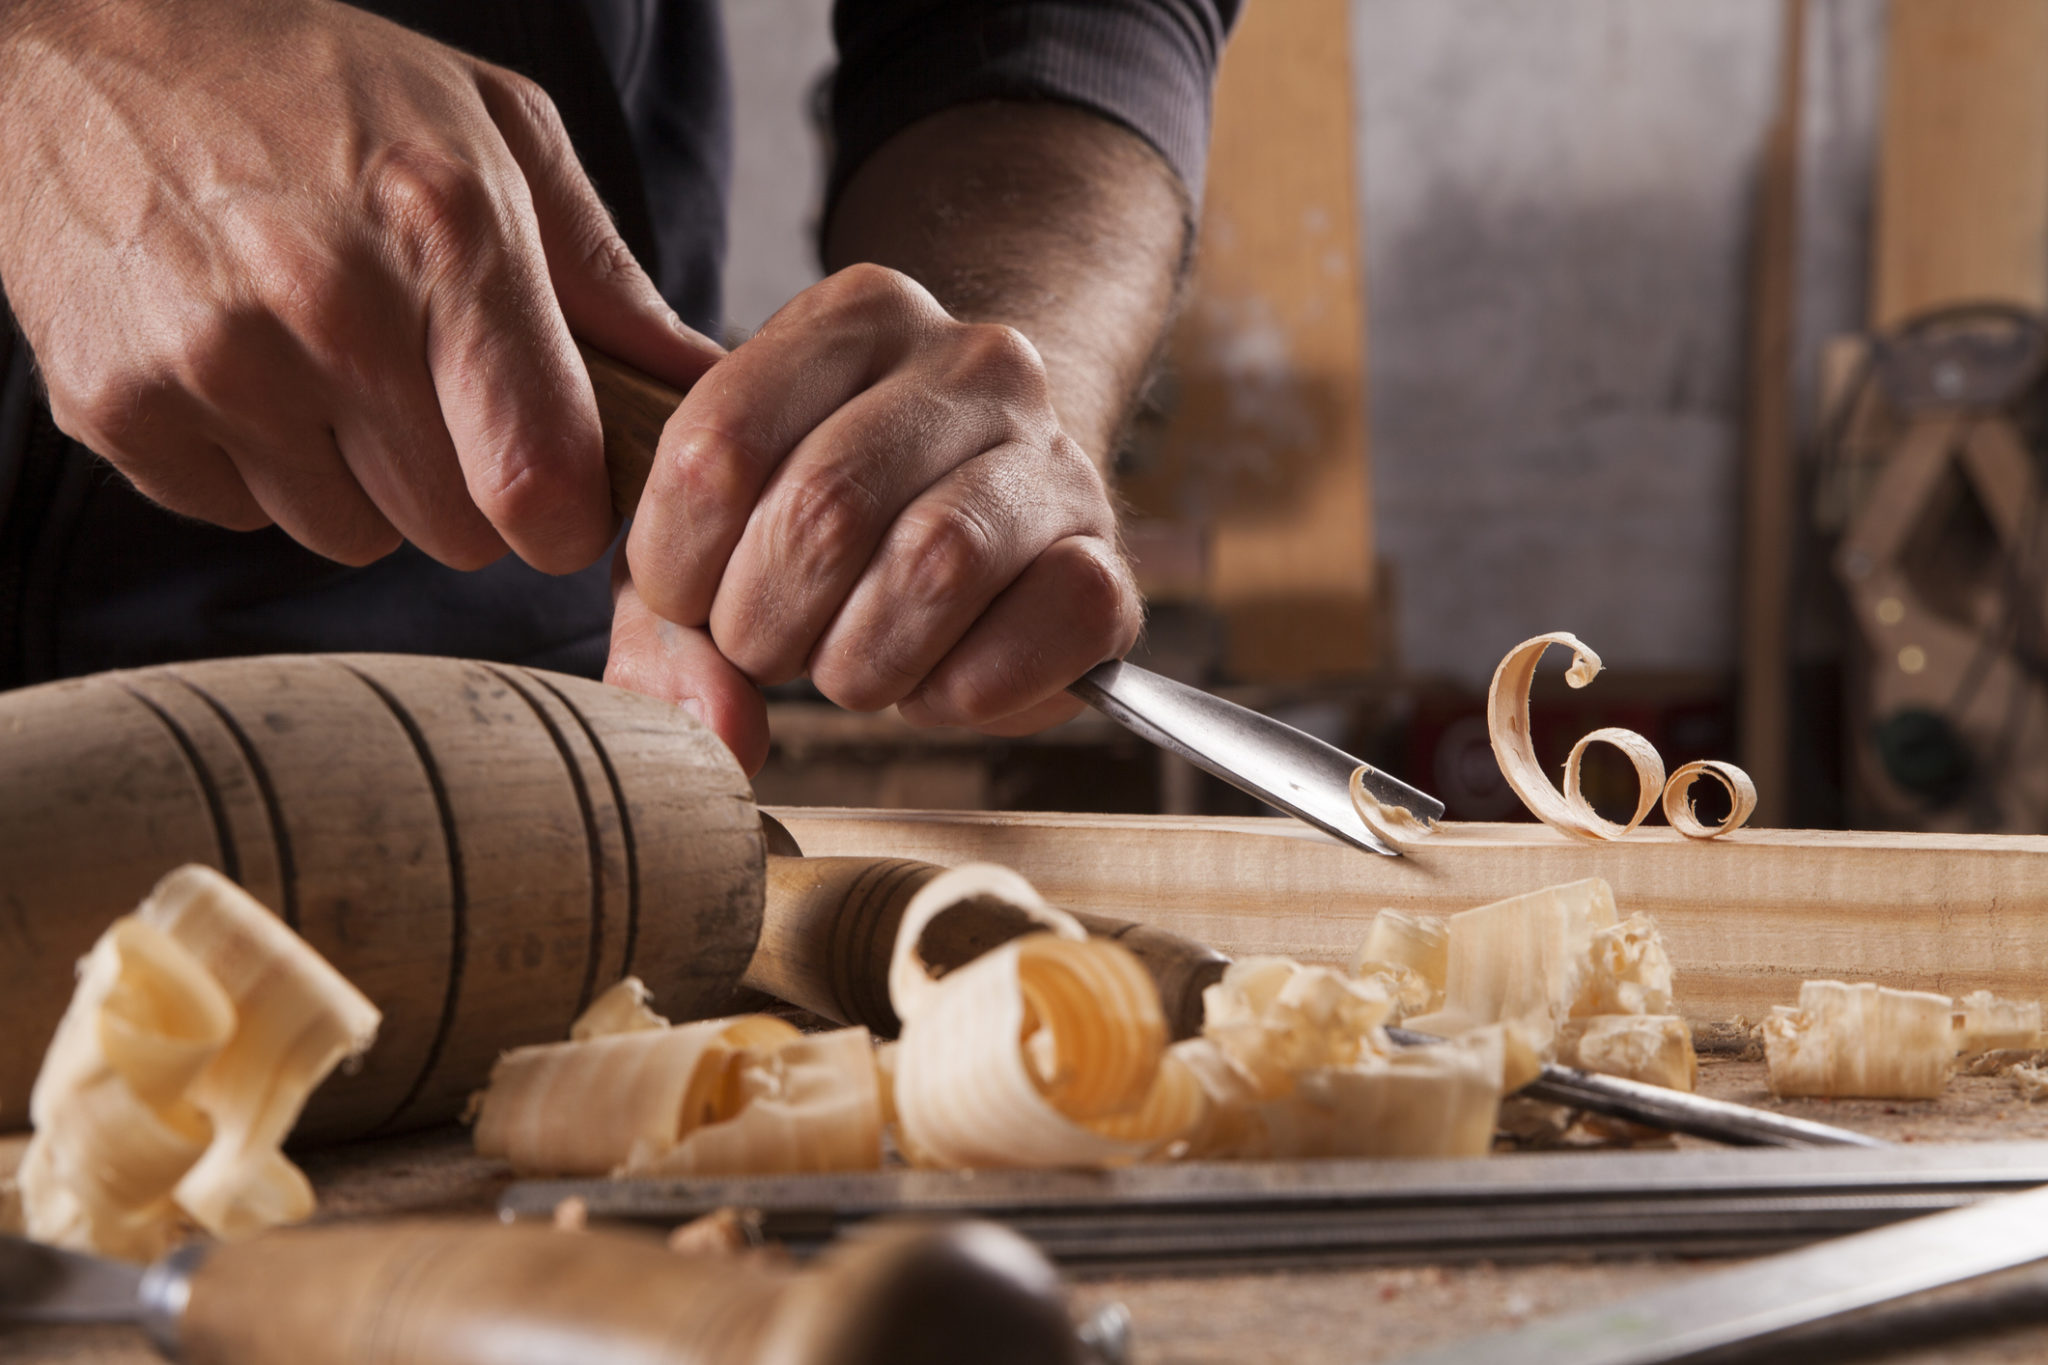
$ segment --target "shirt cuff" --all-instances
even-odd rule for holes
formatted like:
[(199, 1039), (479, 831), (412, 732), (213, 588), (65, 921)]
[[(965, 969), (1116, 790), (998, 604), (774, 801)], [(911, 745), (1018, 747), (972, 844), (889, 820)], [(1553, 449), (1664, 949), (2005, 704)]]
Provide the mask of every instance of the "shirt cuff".
[(1156, 148), (1198, 204), (1207, 150), (1214, 76), (1224, 40), (1240, 0), (917, 0), (863, 4), (840, 0), (833, 21), (842, 59), (830, 91), (836, 140), (827, 209), (854, 170), (884, 142), (906, 126), (954, 104), (993, 99), (1048, 99), (1081, 106), (1126, 127)]

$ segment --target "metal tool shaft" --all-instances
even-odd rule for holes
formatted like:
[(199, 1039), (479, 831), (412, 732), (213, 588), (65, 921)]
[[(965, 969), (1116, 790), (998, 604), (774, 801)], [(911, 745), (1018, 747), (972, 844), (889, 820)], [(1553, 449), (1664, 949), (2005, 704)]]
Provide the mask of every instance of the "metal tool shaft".
[[(1851, 1130), (1612, 1076), (1546, 1063), (1537, 1079), (1517, 1092), (1524, 1096), (1663, 1129), (1741, 1146), (1886, 1148), (1892, 1143)], [(1444, 1042), (1437, 1036), (1396, 1027), (1386, 1030), (1393, 1041), (1410, 1047)]]
[(1408, 1357), (1397, 1365), (1668, 1365), (1913, 1294), (2048, 1258), (2048, 1187), (1837, 1239), (1683, 1282), (1614, 1304), (1538, 1322), (1522, 1329)]
[(1443, 816), (1443, 803), (1321, 740), (1274, 719), (1127, 663), (1113, 660), (1096, 667), (1069, 688), (1070, 692), (1142, 737), (1277, 808), (1355, 847), (1387, 856), (1399, 856), (1399, 851), (1368, 828), (1350, 803), (1349, 784), (1353, 772), (1365, 768), (1364, 787), (1385, 805), (1402, 807), (1427, 823)]
[(668, 1226), (725, 1205), (756, 1210), (765, 1234), (801, 1252), (817, 1249), (856, 1222), (890, 1214), (990, 1217), (1022, 1233), (1073, 1273), (1096, 1273), (1596, 1255), (1750, 1255), (1875, 1227), (2048, 1183), (2048, 1143), (1921, 1148), (1509, 1154), (1489, 1158), (1187, 1163), (1105, 1171), (888, 1171), (845, 1175), (694, 1180), (527, 1181), (510, 1187), (499, 1206), (507, 1219), (548, 1219), (560, 1199), (582, 1198), (591, 1217)]

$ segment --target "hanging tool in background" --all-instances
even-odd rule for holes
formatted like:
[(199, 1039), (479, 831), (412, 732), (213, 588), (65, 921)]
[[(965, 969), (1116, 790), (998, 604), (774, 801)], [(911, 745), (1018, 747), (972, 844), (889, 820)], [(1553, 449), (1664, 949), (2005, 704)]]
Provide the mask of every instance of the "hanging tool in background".
[(1835, 539), (1830, 560), (1853, 622), (1847, 715), (1851, 822), (1860, 825), (1986, 832), (2048, 831), (2048, 522), (2043, 516), (2044, 375), (2048, 375), (2048, 329), (2040, 316), (2015, 306), (1975, 305), (1935, 310), (1874, 339), (1839, 398), (1814, 463), (1815, 518)]

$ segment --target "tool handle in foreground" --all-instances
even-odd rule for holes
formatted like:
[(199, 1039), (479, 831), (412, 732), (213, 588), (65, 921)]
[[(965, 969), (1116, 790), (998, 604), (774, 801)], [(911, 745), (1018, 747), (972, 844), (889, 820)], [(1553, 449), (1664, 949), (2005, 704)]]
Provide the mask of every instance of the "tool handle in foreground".
[[(901, 1026), (888, 997), (888, 965), (905, 908), (917, 892), (946, 869), (907, 858), (769, 856), (766, 903), (760, 941), (744, 983), (837, 1022), (863, 1025), (885, 1037), (895, 1037)], [(1213, 949), (1155, 926), (1070, 911), (1092, 936), (1115, 940), (1137, 957), (1158, 986), (1168, 1027), (1177, 1039), (1199, 1034), (1203, 1016), (1202, 991), (1221, 977), (1230, 960)], [(1041, 927), (1013, 907), (979, 901), (952, 911), (934, 921), (919, 947), (924, 960), (943, 971), (959, 966), (1004, 942)]]
[(614, 509), (622, 518), (632, 516), (649, 474), (665, 423), (682, 401), (684, 394), (630, 366), (579, 343), (579, 349), (593, 384), (599, 411), (607, 469)]
[(189, 1300), (172, 1336), (181, 1360), (193, 1365), (720, 1365), (912, 1365), (965, 1360), (1074, 1362), (1079, 1349), (1050, 1264), (1014, 1235), (988, 1224), (897, 1225), (847, 1244), (815, 1270), (795, 1272), (750, 1257), (684, 1256), (651, 1239), (607, 1232), (567, 1233), (540, 1226), (420, 1221), (292, 1230), (212, 1250), (191, 1275)]

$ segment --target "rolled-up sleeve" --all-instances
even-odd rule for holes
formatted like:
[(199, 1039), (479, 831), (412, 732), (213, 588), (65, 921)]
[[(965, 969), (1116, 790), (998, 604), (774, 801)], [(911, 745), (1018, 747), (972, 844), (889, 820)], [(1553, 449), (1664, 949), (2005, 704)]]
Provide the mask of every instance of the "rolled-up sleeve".
[(837, 0), (833, 22), (841, 60), (830, 92), (835, 138), (831, 198), (866, 157), (903, 127), (951, 105), (986, 99), (1044, 99), (1078, 105), (1125, 126), (1153, 145), (1195, 198), (1199, 200), (1208, 140), (1213, 82), (1221, 48), (1242, 0)]

